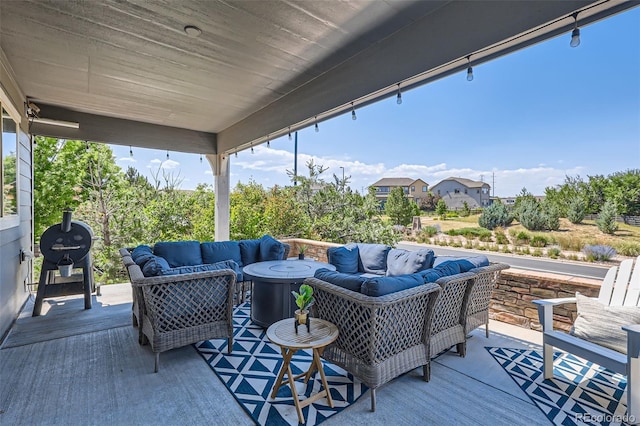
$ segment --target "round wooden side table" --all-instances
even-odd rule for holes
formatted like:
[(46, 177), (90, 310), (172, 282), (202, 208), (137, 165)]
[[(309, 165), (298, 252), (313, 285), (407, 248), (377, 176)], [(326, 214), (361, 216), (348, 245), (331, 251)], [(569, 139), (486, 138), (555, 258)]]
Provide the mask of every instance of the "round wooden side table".
[[(289, 383), (300, 423), (304, 424), (305, 420), (302, 412), (302, 408), (326, 396), (329, 406), (333, 408), (333, 404), (320, 358), (325, 347), (336, 340), (338, 336), (338, 328), (330, 322), (316, 318), (307, 318), (310, 322), (310, 332), (305, 325), (299, 326), (296, 334), (294, 318), (287, 318), (272, 324), (267, 330), (267, 336), (271, 342), (279, 346), (284, 360), (272, 390), (271, 399), (275, 398), (280, 387)], [(317, 368), (320, 374), (323, 390), (316, 394), (302, 401), (299, 400), (294, 381), (304, 376), (306, 384)], [(295, 376), (292, 374), (290, 362), (294, 354), (301, 349), (312, 349), (313, 359), (308, 371)], [(283, 379), (286, 372), (288, 379)]]

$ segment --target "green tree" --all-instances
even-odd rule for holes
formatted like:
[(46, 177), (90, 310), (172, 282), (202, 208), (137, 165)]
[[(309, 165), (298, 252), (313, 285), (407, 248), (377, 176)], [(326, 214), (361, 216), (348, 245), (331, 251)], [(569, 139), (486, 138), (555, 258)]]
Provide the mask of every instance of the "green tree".
[(513, 216), (506, 206), (500, 202), (496, 201), (484, 209), (479, 218), (479, 225), (484, 228), (491, 230), (499, 226), (504, 227), (510, 225), (513, 220)]
[(471, 212), (471, 211), (467, 202), (465, 200), (463, 203), (463, 206), (459, 214), (462, 217), (466, 217), (470, 216)]
[(440, 218), (444, 220), (446, 217), (447, 210), (447, 206), (444, 200), (440, 199), (437, 203), (435, 212)]
[(605, 188), (604, 192), (606, 199), (611, 201), (616, 205), (618, 213), (622, 215), (626, 221), (626, 216), (631, 216), (640, 215), (640, 168), (623, 172), (618, 172), (608, 176), (608, 183)]
[(406, 196), (403, 189), (401, 187), (397, 187), (392, 189), (388, 197), (384, 207), (385, 213), (391, 220), (393, 224), (405, 226), (411, 223), (415, 211), (411, 201)]
[(215, 195), (211, 186), (206, 184), (199, 184), (194, 192), (190, 194), (192, 199), (192, 239), (200, 241), (215, 241)]
[(238, 183), (230, 195), (230, 235), (233, 240), (260, 238), (264, 233), (264, 207), (266, 199), (266, 191), (261, 185), (252, 180), (247, 184)]
[(567, 215), (568, 220), (572, 223), (576, 224), (580, 224), (583, 220), (586, 215), (586, 204), (584, 200), (581, 196), (577, 195), (570, 199), (568, 204)]
[(617, 208), (614, 202), (610, 200), (606, 201), (599, 214), (596, 224), (601, 231), (607, 234), (613, 235), (618, 228), (618, 224), (616, 219), (618, 212)]
[(86, 176), (86, 158), (87, 146), (86, 142), (61, 140), (46, 137), (36, 136), (33, 153), (34, 193), (34, 233), (37, 241), (46, 228), (62, 220), (62, 210), (68, 207), (75, 208), (87, 198), (82, 189), (82, 184)]

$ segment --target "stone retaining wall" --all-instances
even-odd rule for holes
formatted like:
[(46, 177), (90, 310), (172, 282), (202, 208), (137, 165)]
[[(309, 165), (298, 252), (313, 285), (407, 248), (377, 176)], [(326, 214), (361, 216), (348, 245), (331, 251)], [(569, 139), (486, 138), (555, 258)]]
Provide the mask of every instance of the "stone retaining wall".
[[(502, 272), (493, 294), (490, 309), (490, 318), (522, 327), (541, 331), (541, 326), (538, 320), (537, 308), (531, 300), (575, 296), (576, 292), (592, 297), (597, 297), (600, 287), (600, 280), (580, 278), (557, 274), (529, 271), (512, 268)], [(299, 245), (306, 245), (305, 257), (312, 258), (319, 261), (326, 262), (326, 248), (341, 245), (302, 239), (289, 239), (284, 241), (291, 245), (290, 257), (297, 257)], [(556, 328), (568, 330), (575, 319), (576, 313), (575, 303), (554, 308), (554, 324)]]

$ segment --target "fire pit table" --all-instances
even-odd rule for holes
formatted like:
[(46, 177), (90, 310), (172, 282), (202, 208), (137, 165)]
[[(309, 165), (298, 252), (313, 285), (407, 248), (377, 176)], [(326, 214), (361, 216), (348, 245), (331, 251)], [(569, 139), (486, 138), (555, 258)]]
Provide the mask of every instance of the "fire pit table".
[(293, 259), (289, 260), (282, 260), (258, 262), (243, 267), (243, 274), (252, 279), (253, 283), (251, 295), (251, 318), (254, 323), (266, 328), (272, 324), (283, 319), (293, 317), (296, 307), (291, 291), (298, 291), (305, 278), (313, 277), (317, 269), (324, 268), (335, 271), (336, 267), (330, 264), (311, 260), (302, 260)]

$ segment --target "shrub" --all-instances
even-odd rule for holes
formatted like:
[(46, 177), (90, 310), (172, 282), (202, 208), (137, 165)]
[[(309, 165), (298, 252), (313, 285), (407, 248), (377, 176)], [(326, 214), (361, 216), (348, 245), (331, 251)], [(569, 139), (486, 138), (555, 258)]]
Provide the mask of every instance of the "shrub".
[(592, 245), (590, 246), (585, 246), (582, 251), (588, 261), (608, 261), (617, 254), (616, 250), (609, 246), (605, 245)]
[(561, 253), (561, 251), (559, 248), (555, 247), (550, 247), (552, 248), (547, 249), (547, 256), (553, 259), (555, 259), (559, 257)]
[(492, 244), (488, 245), (488, 250), (494, 252), (498, 252), (499, 250), (499, 246), (495, 244)]
[(487, 247), (486, 247), (482, 245), (482, 246), (475, 247), (477, 248), (475, 249), (482, 251), (486, 251), (487, 249)]
[(447, 211), (446, 213), (446, 217), (449, 218), (455, 218), (459, 217), (459, 214), (457, 212), (453, 211)]
[(500, 203), (492, 203), (489, 207), (485, 208), (479, 218), (478, 222), (481, 227), (491, 230), (499, 226), (504, 227), (510, 225), (513, 220), (513, 216), (509, 211), (506, 206)]
[(530, 241), (530, 245), (534, 247), (545, 247), (548, 243), (548, 241), (546, 237), (542, 235), (534, 235), (532, 239)]
[(568, 235), (566, 236), (556, 236), (557, 243), (561, 246), (559, 247), (564, 250), (576, 251), (580, 251), (585, 245), (584, 241), (580, 237)]
[(577, 196), (569, 200), (567, 212), (567, 218), (571, 223), (576, 224), (581, 223), (586, 215), (586, 203), (582, 197)]
[(523, 199), (518, 208), (518, 215), (520, 223), (528, 230), (558, 230), (560, 225), (559, 219), (560, 213), (558, 208), (553, 203), (539, 203), (534, 199), (530, 199)]
[(509, 241), (507, 237), (504, 232), (505, 231), (499, 230), (495, 230), (494, 233), (495, 238), (497, 243), (500, 244), (509, 244)]
[(482, 238), (491, 237), (491, 232), (486, 229), (478, 227), (468, 227), (464, 228), (452, 229), (446, 232), (448, 235), (455, 236), (463, 236), (469, 239), (479, 237), (482, 241)]
[(440, 218), (444, 220), (446, 218), (447, 208), (446, 204), (444, 200), (440, 199), (437, 204), (435, 212)]
[(473, 244), (471, 240), (467, 240), (464, 245), (464, 248), (467, 249), (471, 249), (473, 248)]
[(515, 236), (516, 242), (516, 244), (522, 244), (529, 243), (531, 237), (530, 236), (527, 232), (523, 231), (519, 231)]
[(541, 249), (540, 248), (536, 248), (532, 253), (532, 256), (538, 257), (542, 257), (543, 255), (543, 253)]
[(422, 228), (420, 234), (423, 234), (430, 238), (431, 237), (435, 236), (438, 232), (438, 227), (434, 226), (426, 226)]
[(504, 247), (503, 245), (501, 252), (504, 253), (512, 253), (511, 249), (506, 245)]
[(618, 224), (616, 220), (617, 212), (617, 208), (614, 202), (610, 201), (606, 201), (601, 211), (600, 211), (598, 219), (595, 222), (599, 229), (603, 232), (607, 234), (614, 234), (618, 228)]
[(623, 241), (615, 243), (615, 248), (620, 255), (627, 256), (640, 256), (640, 243), (633, 242), (629, 241)]

